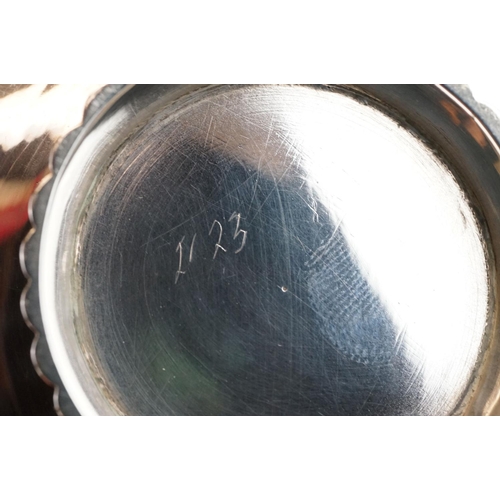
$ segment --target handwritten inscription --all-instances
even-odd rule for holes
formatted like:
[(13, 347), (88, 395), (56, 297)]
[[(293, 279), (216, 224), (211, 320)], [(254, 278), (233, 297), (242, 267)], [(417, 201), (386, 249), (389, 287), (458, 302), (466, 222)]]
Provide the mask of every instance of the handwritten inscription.
[(192, 262), (193, 258), (193, 254), (194, 244), (196, 237), (196, 233), (195, 233), (192, 239), (191, 245), (190, 247), (189, 262)]
[[(241, 220), (242, 218), (240, 213), (233, 212), (227, 223), (232, 222), (235, 226), (233, 234), (233, 242), (242, 237), (238, 247), (234, 250), (234, 254), (240, 253), (243, 249), (247, 241), (248, 231), (240, 228)], [(217, 241), (215, 245), (214, 253), (212, 259), (215, 260), (220, 250), (226, 254), (228, 250), (221, 245), (224, 230), (224, 226), (219, 220), (215, 219), (212, 224), (208, 232), (208, 238), (213, 235), (217, 237)], [(186, 274), (187, 268), (183, 262), (184, 252), (184, 243), (186, 236), (185, 234), (176, 246), (176, 254), (178, 254), (178, 268), (175, 274), (175, 284), (177, 284), (180, 278), (180, 276)], [(192, 238), (189, 248), (189, 254), (187, 266), (193, 261), (194, 255), (195, 244), (197, 233), (195, 233)]]
[(247, 231), (245, 230), (240, 229), (240, 226), (241, 214), (234, 212), (233, 213), (229, 219), (229, 222), (233, 220), (236, 220), (236, 226), (233, 238), (235, 241), (239, 236), (241, 234), (243, 235), (241, 244), (240, 247), (233, 253), (237, 254), (242, 250), (245, 245), (247, 236)]
[(214, 220), (214, 221), (209, 232), (209, 235), (211, 235), (216, 223), (219, 228), (219, 234), (218, 241), (215, 246), (215, 250), (213, 258), (215, 260), (218, 250), (220, 249), (226, 252), (226, 248), (225, 250), (220, 244), (222, 238), (223, 230), (222, 225), (218, 220)]
[(178, 281), (181, 274), (185, 274), (186, 271), (182, 271), (182, 267), (183, 247), (183, 242), (185, 238), (185, 236), (183, 236), (183, 237), (176, 247), (176, 253), (179, 253), (179, 266), (175, 276), (175, 283), (176, 285)]

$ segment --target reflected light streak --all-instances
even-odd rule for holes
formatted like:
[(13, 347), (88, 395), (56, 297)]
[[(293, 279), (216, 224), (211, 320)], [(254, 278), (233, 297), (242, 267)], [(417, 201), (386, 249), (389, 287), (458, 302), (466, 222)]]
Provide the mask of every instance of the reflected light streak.
[(378, 111), (339, 94), (330, 94), (309, 90), (301, 90), (301, 105), (287, 108), (285, 120), (291, 125), (295, 141), (312, 179), (311, 186), (341, 227), (367, 279), (380, 296), (394, 320), (404, 334), (405, 353), (414, 364), (415, 373), (422, 370), (428, 396), (448, 395), (461, 388), (457, 382), (468, 377), (479, 351), (487, 317), (488, 287), (486, 261), (478, 225), (461, 189), (443, 163), (421, 142), (391, 119)]

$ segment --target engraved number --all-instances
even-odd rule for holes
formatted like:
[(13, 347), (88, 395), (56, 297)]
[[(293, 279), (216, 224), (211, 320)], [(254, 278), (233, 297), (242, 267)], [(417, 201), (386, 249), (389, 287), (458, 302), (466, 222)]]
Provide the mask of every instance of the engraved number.
[(175, 276), (175, 283), (176, 285), (178, 281), (181, 274), (185, 274), (186, 272), (187, 271), (182, 271), (182, 264), (183, 248), (182, 246), (185, 236), (184, 236), (178, 244), (176, 249), (176, 253), (179, 253), (179, 266)]
[(223, 229), (221, 224), (218, 220), (214, 220), (214, 221), (209, 232), (210, 236), (216, 224), (218, 225), (219, 229), (219, 236), (217, 244), (215, 246), (215, 251), (213, 257), (213, 259), (215, 259), (218, 251), (220, 249), (226, 253), (226, 249), (223, 248), (220, 244), (220, 243), (222, 239)]
[(247, 231), (245, 230), (239, 229), (240, 225), (241, 215), (242, 214), (234, 212), (229, 219), (229, 221), (236, 220), (236, 226), (234, 234), (233, 239), (235, 239), (241, 234), (243, 235), (241, 244), (239, 248), (233, 253), (237, 254), (242, 250), (245, 245), (247, 236)]

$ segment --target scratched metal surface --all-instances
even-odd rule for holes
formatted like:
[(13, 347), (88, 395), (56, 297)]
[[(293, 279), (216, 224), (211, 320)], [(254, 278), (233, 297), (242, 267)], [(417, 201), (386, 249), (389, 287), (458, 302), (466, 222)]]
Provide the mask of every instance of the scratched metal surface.
[[(456, 408), (470, 384), (486, 331), (489, 295), (487, 256), (480, 227), (466, 196), (443, 161), (410, 131), (371, 105), (333, 88), (292, 86), (210, 87), (187, 94), (173, 85), (168, 91), (151, 88), (148, 97), (137, 97), (106, 122), (65, 173), (74, 195), (67, 202), (63, 231), (76, 247), (58, 250), (64, 270), (58, 274), (59, 314), (75, 330), (103, 399), (113, 400), (112, 412), (131, 414), (247, 414), (270, 415), (321, 414), (448, 414)], [(121, 138), (106, 141), (106, 127), (121, 130)], [(147, 107), (165, 93), (154, 115)], [(77, 256), (74, 267), (63, 264), (74, 252)], [(71, 303), (71, 315), (64, 308)]]

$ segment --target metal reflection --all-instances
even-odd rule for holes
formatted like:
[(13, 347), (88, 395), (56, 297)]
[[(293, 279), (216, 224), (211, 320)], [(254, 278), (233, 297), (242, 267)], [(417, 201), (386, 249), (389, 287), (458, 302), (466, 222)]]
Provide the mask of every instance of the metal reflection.
[[(67, 193), (99, 174), (100, 178), (83, 210), (79, 196), (69, 200), (67, 212), (76, 218), (53, 222), (47, 231), (78, 235), (79, 259), (75, 275), (70, 269), (57, 280), (57, 304), (64, 304), (65, 297), (79, 296), (78, 335), (91, 339), (87, 345), (108, 394), (114, 394), (123, 413), (178, 414), (442, 414), (452, 412), (469, 386), (485, 334), (488, 305), (488, 272), (479, 226), (464, 193), (445, 164), (418, 138), (385, 114), (342, 93), (321, 88), (260, 86), (254, 87), (210, 89), (157, 114), (124, 143), (110, 164), (98, 173), (107, 160), (104, 143), (89, 163), (84, 154), (69, 167), (60, 181)], [(49, 271), (58, 259), (54, 249), (43, 268)]]
[[(461, 86), (263, 86), (139, 86), (114, 110), (79, 135), (86, 140), (70, 138), (56, 157), (57, 170), (70, 158), (70, 145), (79, 145), (73, 160), (60, 170), (45, 221), (56, 245), (41, 271), (45, 278), (31, 290), (40, 291), (46, 306), (39, 311), (30, 296), (23, 302), (45, 345), (49, 339), (57, 368), (75, 404), (84, 413), (221, 414), (433, 414), (497, 412), (499, 374), (496, 294), (497, 273), (493, 259), (500, 244), (498, 205), (498, 126)], [(19, 295), (24, 283), (14, 258), (26, 228), (28, 196), (47, 171), (49, 154), (54, 144), (80, 121), (87, 101), (99, 86), (80, 91), (76, 86), (0, 86), (0, 301), (2, 354), (30, 337), (19, 333)], [(20, 381), (17, 357), (0, 364), (0, 406), (9, 399), (18, 413), (32, 413), (38, 387)], [(35, 278), (40, 230), (24, 256), (30, 275)], [(49, 191), (47, 187), (35, 206), (37, 221), (42, 222)], [(49, 358), (43, 368), (53, 381), (60, 380)], [(26, 401), (14, 394), (22, 385)], [(63, 387), (61, 401), (70, 401)], [(5, 386), (13, 393), (3, 398)]]
[(69, 132), (81, 124), (86, 105), (102, 85), (0, 85), (0, 414), (43, 415), (55, 414), (51, 394), (53, 390), (45, 385), (37, 376), (31, 364), (29, 353), (33, 335), (24, 322), (19, 305), (22, 291), (26, 284), (26, 280), (22, 273), (18, 257), (21, 242), (29, 229), (28, 210), (30, 197), (42, 180), (49, 172), (49, 157), (55, 145)]

